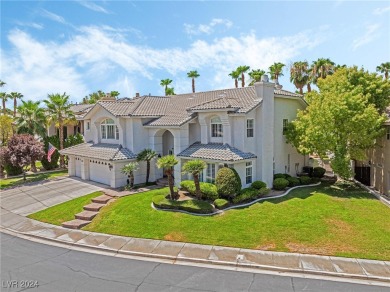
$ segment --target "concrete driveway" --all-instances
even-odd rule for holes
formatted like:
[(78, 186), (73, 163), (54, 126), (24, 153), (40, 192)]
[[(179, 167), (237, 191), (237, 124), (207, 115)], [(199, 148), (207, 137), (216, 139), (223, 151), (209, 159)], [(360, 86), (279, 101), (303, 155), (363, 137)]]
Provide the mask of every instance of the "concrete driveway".
[(63, 177), (55, 179), (37, 182), (5, 190), (0, 191), (1, 208), (10, 212), (24, 216), (47, 208), (58, 204), (108, 187), (109, 186), (89, 181), (84, 181), (74, 177)]

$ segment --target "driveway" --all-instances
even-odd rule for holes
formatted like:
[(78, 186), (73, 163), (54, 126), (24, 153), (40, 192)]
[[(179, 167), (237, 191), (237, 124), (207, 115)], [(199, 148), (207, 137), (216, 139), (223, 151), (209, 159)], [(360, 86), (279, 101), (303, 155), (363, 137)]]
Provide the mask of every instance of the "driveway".
[(7, 211), (24, 216), (70, 200), (74, 198), (80, 197), (93, 192), (101, 190), (109, 186), (89, 181), (84, 181), (74, 177), (61, 177), (55, 179), (32, 183), (6, 190), (0, 191), (1, 208)]

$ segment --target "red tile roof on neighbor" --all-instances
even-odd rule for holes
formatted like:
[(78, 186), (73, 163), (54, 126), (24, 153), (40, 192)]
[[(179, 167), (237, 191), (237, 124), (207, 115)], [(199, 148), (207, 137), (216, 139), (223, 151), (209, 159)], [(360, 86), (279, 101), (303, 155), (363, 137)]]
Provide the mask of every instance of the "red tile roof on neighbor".
[[(179, 126), (187, 122), (193, 118), (195, 112), (207, 110), (221, 110), (226, 109), (231, 114), (237, 114), (246, 113), (250, 111), (260, 104), (263, 101), (257, 97), (254, 85), (249, 87), (225, 89), (202, 92), (174, 95), (172, 96), (143, 96), (128, 100), (122, 100), (116, 101), (108, 100), (100, 101), (95, 105), (99, 105), (115, 116), (155, 117), (156, 118), (146, 124), (148, 126)], [(285, 97), (286, 96), (298, 98), (302, 97), (301, 95), (280, 89), (274, 89), (275, 96)], [(92, 108), (91, 106), (88, 111)]]

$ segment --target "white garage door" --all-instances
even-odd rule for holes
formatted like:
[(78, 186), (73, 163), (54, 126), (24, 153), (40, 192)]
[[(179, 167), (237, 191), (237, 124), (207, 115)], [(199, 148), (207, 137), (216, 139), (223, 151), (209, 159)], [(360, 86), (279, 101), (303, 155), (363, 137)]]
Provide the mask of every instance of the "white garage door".
[(75, 160), (75, 176), (77, 177), (81, 177), (81, 159), (76, 157)]
[(111, 173), (106, 162), (96, 161), (92, 160), (89, 164), (90, 170), (90, 180), (98, 182), (105, 184), (110, 185), (111, 177)]

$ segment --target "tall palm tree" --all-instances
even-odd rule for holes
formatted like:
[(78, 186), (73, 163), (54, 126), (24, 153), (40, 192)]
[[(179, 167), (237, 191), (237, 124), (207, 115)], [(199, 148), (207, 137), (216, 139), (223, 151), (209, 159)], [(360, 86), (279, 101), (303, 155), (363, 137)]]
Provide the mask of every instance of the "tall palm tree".
[(174, 191), (173, 171), (173, 167), (177, 164), (178, 164), (178, 160), (176, 159), (174, 155), (167, 155), (162, 157), (157, 160), (157, 167), (165, 169), (165, 172), (168, 178), (168, 183), (170, 191), (170, 196), (173, 200), (175, 196)]
[(232, 71), (229, 75), (230, 76), (235, 80), (235, 88), (238, 88), (238, 79), (240, 76), (240, 72), (239, 72), (236, 70)]
[(5, 115), (7, 112), (6, 107), (6, 103), (8, 99), (9, 96), (8, 95), (6, 92), (0, 92), (0, 97), (2, 100), (3, 114)]
[(156, 158), (158, 154), (153, 150), (149, 148), (147, 148), (140, 152), (137, 156), (137, 161), (146, 161), (147, 165), (146, 182), (147, 185), (149, 181), (150, 169), (150, 161), (155, 158)]
[(252, 71), (248, 73), (251, 79), (250, 86), (254, 85), (255, 82), (257, 82), (261, 81), (261, 77), (265, 74), (265, 71), (260, 69), (252, 69)]
[(175, 95), (174, 88), (173, 87), (170, 87), (166, 88), (165, 92), (166, 96), (173, 95)]
[(188, 162), (184, 164), (182, 169), (184, 173), (187, 173), (192, 175), (194, 179), (194, 181), (196, 192), (198, 199), (201, 199), (202, 194), (200, 188), (199, 176), (207, 166), (207, 165), (204, 161), (197, 159), (189, 161)]
[(129, 183), (131, 189), (134, 185), (134, 173), (137, 169), (138, 171), (138, 163), (136, 162), (130, 162), (121, 169), (121, 172), (125, 174), (129, 177)]
[(277, 85), (279, 84), (278, 80), (279, 76), (283, 76), (283, 69), (285, 65), (286, 64), (284, 64), (280, 62), (275, 62), (274, 64), (269, 67), (269, 72), (271, 79), (274, 80)]
[(195, 71), (191, 71), (187, 73), (187, 77), (192, 78), (192, 92), (195, 93), (195, 78), (199, 77), (200, 76), (196, 70)]
[(299, 88), (299, 93), (303, 95), (303, 87), (308, 84), (309, 75), (308, 74), (308, 62), (306, 61), (299, 61), (293, 63), (290, 68), (290, 82), (291, 82), (295, 85), (298, 90)]
[(235, 70), (241, 74), (241, 79), (242, 87), (245, 87), (245, 74), (250, 68), (250, 66), (245, 65), (241, 66), (240, 66)]
[(335, 63), (328, 58), (320, 58), (316, 61), (313, 61), (312, 68), (313, 68), (314, 80), (314, 84), (317, 84), (318, 79), (325, 79), (327, 75), (331, 75), (334, 73), (335, 67)]
[[(59, 130), (60, 146), (61, 151), (64, 147), (64, 134), (63, 129), (64, 125), (73, 124), (76, 122), (74, 114), (70, 109), (69, 97), (66, 93), (62, 94), (56, 93), (58, 94), (49, 94), (48, 99), (44, 101), (47, 107), (48, 122), (54, 123)], [(64, 160), (64, 156), (60, 154), (60, 168), (65, 166)]]
[(390, 62), (387, 62), (383, 63), (376, 67), (376, 71), (381, 73), (385, 73), (384, 74), (385, 79), (388, 79), (389, 75), (390, 67)]
[(14, 117), (16, 116), (17, 100), (18, 99), (20, 99), (24, 96), (20, 93), (16, 92), (12, 92), (9, 94), (9, 98), (12, 99), (13, 99), (14, 103), (14, 111), (13, 115)]
[(161, 86), (165, 86), (165, 95), (170, 95), (168, 94), (167, 94), (168, 84), (169, 86), (172, 82), (172, 79), (171, 81), (168, 77), (168, 79), (165, 79), (161, 80), (160, 84)]
[(17, 128), (17, 134), (27, 133), (33, 135), (38, 135), (42, 137), (46, 136), (46, 129), (45, 127), (46, 123), (45, 110), (40, 107), (40, 102), (36, 100), (36, 102), (29, 100), (26, 102), (22, 100), (22, 105), (18, 106), (17, 110), (19, 114), (16, 120)]

